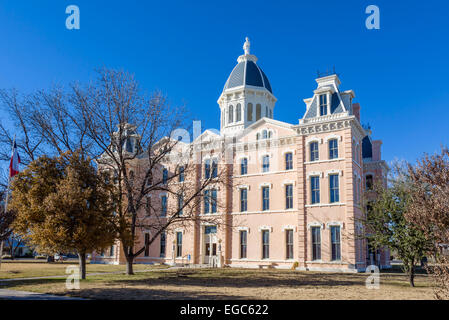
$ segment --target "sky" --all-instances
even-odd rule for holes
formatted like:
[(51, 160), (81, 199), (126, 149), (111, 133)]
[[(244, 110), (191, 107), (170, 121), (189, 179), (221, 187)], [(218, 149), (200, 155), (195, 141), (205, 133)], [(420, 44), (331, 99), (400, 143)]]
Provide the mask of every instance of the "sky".
[[(95, 69), (101, 67), (119, 68), (134, 73), (144, 91), (161, 90), (173, 104), (186, 105), (193, 119), (201, 120), (203, 129), (219, 128), (220, 114), (217, 102), (228, 76), (236, 64), (237, 57), (242, 54), (245, 37), (250, 37), (251, 52), (259, 58), (258, 64), (268, 76), (275, 96), (278, 100), (274, 112), (274, 119), (297, 124), (306, 109), (303, 99), (311, 97), (316, 87), (317, 70), (324, 71), (335, 68), (341, 79), (341, 90), (355, 90), (355, 101), (361, 104), (361, 123), (371, 125), (374, 140), (383, 140), (383, 158), (389, 162), (395, 159), (403, 159), (413, 162), (425, 152), (432, 153), (439, 151), (441, 145), (449, 145), (449, 40), (449, 2), (429, 0), (423, 1), (286, 1), (282, 0), (270, 1), (159, 1), (47, 0), (33, 1), (1, 0), (0, 5), (0, 89), (16, 88), (25, 94), (57, 84), (66, 85), (74, 81), (87, 82), (95, 78)], [(77, 5), (80, 10), (80, 30), (66, 29), (66, 8), (70, 5)], [(376, 5), (380, 10), (380, 29), (368, 30), (364, 23), (369, 14), (365, 13), (367, 5)], [(1, 114), (1, 121), (8, 123), (6, 116)]]

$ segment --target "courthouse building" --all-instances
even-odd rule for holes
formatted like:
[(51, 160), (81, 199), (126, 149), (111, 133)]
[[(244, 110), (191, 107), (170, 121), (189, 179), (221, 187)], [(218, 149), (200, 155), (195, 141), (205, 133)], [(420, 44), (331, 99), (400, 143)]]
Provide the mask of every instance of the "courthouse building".
[[(268, 267), (307, 270), (340, 271), (350, 272), (363, 271), (369, 265), (375, 264), (383, 268), (389, 268), (389, 251), (372, 249), (364, 238), (363, 217), (364, 196), (376, 180), (385, 181), (388, 168), (381, 156), (381, 141), (372, 139), (370, 129), (361, 126), (361, 105), (354, 103), (355, 93), (351, 90), (342, 90), (338, 75), (332, 74), (316, 78), (317, 86), (309, 98), (304, 99), (305, 111), (298, 113), (296, 106), (290, 109), (291, 117), (299, 120), (291, 123), (275, 120), (276, 97), (269, 80), (258, 64), (258, 58), (250, 53), (250, 45), (247, 38), (244, 50), (227, 80), (218, 101), (221, 116), (220, 131), (207, 130), (191, 142), (204, 148), (194, 180), (210, 175), (211, 162), (220, 164), (220, 148), (232, 146), (233, 152), (230, 167), (229, 183), (210, 192), (223, 205), (197, 209), (199, 215), (214, 215), (224, 217), (225, 224), (206, 223), (176, 226), (163, 233), (136, 259), (135, 263), (154, 263), (208, 265), (255, 268)], [(105, 253), (93, 255), (93, 263), (125, 263), (124, 255), (118, 243)], [(157, 198), (162, 208), (167, 206), (168, 196), (159, 194)], [(151, 236), (144, 229), (139, 236), (140, 241)]]

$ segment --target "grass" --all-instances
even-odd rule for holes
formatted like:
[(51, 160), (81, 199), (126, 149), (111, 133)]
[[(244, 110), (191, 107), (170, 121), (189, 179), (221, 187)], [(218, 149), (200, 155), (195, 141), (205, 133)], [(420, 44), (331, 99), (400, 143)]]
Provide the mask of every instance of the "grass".
[(397, 273), (386, 273), (380, 275), (380, 290), (370, 290), (365, 287), (366, 274), (343, 274), (281, 270), (218, 269), (185, 269), (181, 270), (156, 268), (149, 272), (136, 273), (133, 277), (121, 274), (91, 276), (86, 280), (81, 282), (81, 290), (70, 291), (65, 288), (65, 279), (18, 281), (2, 284), (5, 289), (11, 289), (73, 296), (91, 299), (105, 299), (109, 300), (128, 299), (146, 299), (150, 300), (167, 299), (266, 299), (274, 300), (281, 299), (305, 300), (310, 299), (362, 299), (371, 300), (394, 299), (402, 300), (409, 299), (433, 299), (432, 280), (425, 275), (417, 275), (415, 289), (409, 286), (407, 277), (403, 274)]
[[(78, 265), (78, 263), (75, 259), (74, 261), (67, 261), (63, 263), (47, 263), (44, 261), (25, 261), (21, 262), (7, 261), (2, 261), (0, 268), (0, 279), (28, 278), (32, 277), (55, 276), (61, 276), (65, 275), (66, 268), (71, 265)], [(91, 264), (87, 264), (86, 269), (88, 273), (117, 272), (126, 271), (126, 265), (111, 265)], [(140, 265), (134, 265), (134, 271), (145, 270), (156, 267), (154, 266), (138, 264)]]

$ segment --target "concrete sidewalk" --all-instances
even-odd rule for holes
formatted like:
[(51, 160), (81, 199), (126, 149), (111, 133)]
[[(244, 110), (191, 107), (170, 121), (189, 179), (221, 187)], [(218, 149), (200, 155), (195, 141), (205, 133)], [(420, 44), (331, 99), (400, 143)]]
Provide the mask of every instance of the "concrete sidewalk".
[(3, 289), (0, 289), (0, 300), (83, 300), (85, 299), (64, 296), (60, 296), (44, 294), (31, 292), (19, 291)]

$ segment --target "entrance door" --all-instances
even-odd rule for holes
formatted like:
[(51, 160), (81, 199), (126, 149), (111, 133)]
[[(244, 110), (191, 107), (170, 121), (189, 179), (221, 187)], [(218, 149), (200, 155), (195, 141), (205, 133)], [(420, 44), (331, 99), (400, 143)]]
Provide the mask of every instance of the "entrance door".
[(207, 264), (213, 263), (216, 259), (215, 259), (217, 255), (217, 227), (215, 226), (207, 226), (205, 227), (204, 238), (204, 263)]

